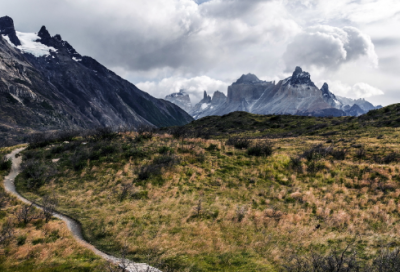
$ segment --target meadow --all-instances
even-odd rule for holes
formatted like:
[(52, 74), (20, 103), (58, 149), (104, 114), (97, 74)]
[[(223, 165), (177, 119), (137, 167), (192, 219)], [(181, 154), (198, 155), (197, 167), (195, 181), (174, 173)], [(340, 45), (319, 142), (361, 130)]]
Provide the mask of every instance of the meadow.
[(105, 263), (91, 252), (83, 248), (76, 242), (63, 222), (59, 220), (53, 219), (47, 222), (40, 212), (33, 208), (29, 208), (13, 197), (6, 194), (3, 185), (3, 179), (7, 174), (12, 165), (3, 160), (4, 155), (8, 154), (17, 147), (8, 148), (0, 148), (0, 180), (1, 184), (0, 189), (0, 271), (9, 272), (33, 272), (68, 271), (91, 272), (104, 271)]
[(24, 171), (17, 179), (18, 190), (25, 196), (40, 203), (45, 195), (55, 195), (59, 201), (57, 209), (82, 222), (85, 238), (99, 248), (111, 254), (120, 255), (122, 248), (131, 260), (149, 263), (166, 271), (306, 271), (311, 259), (316, 258), (328, 264), (330, 258), (342, 257), (344, 267), (357, 266), (359, 270), (328, 270), (333, 271), (376, 271), (378, 262), (386, 258), (393, 258), (399, 245), (400, 196), (399, 135), (396, 116), (399, 104), (356, 118), (331, 118), (259, 116), (243, 113), (235, 113), (222, 117), (208, 117), (183, 127), (156, 131), (144, 130), (140, 132), (100, 130), (96, 133), (74, 136), (69, 139), (35, 142), (23, 153)]

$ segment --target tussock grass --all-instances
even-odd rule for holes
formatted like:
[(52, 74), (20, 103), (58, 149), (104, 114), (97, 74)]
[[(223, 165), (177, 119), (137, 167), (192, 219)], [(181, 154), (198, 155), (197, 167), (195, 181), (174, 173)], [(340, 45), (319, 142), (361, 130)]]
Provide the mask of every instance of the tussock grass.
[[(10, 271), (33, 271), (37, 272), (48, 271), (102, 271), (103, 261), (88, 250), (85, 249), (76, 242), (63, 222), (59, 220), (51, 220), (46, 223), (42, 218), (31, 220), (27, 223), (18, 223), (17, 213), (22, 207), (20, 202), (13, 197), (10, 197), (4, 192), (3, 179), (9, 170), (0, 170), (0, 233), (4, 229), (6, 225), (10, 225), (12, 234), (10, 238), (0, 244), (0, 270), (5, 272)], [(0, 149), (0, 157), (2, 157), (17, 147)], [(32, 213), (38, 213), (38, 211), (32, 211)]]
[[(287, 263), (295, 248), (301, 256), (317, 251), (323, 257), (333, 249), (345, 247), (348, 241), (356, 237), (355, 248), (362, 264), (368, 264), (383, 245), (400, 246), (399, 234), (400, 206), (400, 168), (397, 164), (400, 132), (395, 128), (364, 129), (359, 128), (325, 136), (314, 135), (269, 139), (253, 137), (253, 146), (272, 145), (274, 152), (255, 157), (245, 149), (237, 149), (224, 139), (210, 139), (192, 138), (177, 130), (174, 135), (160, 134), (138, 141), (136, 133), (120, 133), (116, 138), (85, 141), (79, 137), (67, 144), (59, 143), (48, 149), (42, 148), (32, 149), (24, 154), (25, 161), (33, 160), (52, 169), (51, 175), (39, 173), (40, 180), (45, 182), (36, 187), (29, 187), (26, 181), (32, 179), (26, 171), (18, 179), (18, 187), (28, 198), (40, 200), (40, 196), (54, 191), (58, 196), (60, 210), (82, 221), (87, 239), (104, 250), (117, 255), (126, 241), (129, 249), (128, 257), (136, 261), (162, 260), (158, 267), (175, 271), (280, 271)], [(311, 125), (309, 129), (328, 130), (332, 127)], [(283, 121), (286, 117), (278, 120), (271, 118), (271, 125)], [(377, 139), (377, 134), (385, 134), (384, 139)]]

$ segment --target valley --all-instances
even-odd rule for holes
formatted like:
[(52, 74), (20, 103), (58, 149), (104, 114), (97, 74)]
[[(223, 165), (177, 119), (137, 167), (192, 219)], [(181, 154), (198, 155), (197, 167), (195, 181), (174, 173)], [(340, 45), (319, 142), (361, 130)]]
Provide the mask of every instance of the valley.
[[(58, 200), (58, 210), (80, 221), (87, 240), (100, 249), (117, 256), (126, 248), (126, 256), (133, 261), (149, 263), (163, 271), (305, 271), (296, 269), (296, 260), (312, 254), (327, 256), (337, 250), (341, 252), (348, 246), (351, 250), (346, 251), (347, 262), (355, 251), (357, 265), (376, 271), (373, 262), (383, 249), (394, 250), (399, 242), (397, 238), (399, 217), (398, 206), (400, 169), (397, 164), (399, 158), (397, 121), (393, 120), (400, 105), (394, 105), (357, 118), (349, 117), (327, 118), (253, 115), (246, 113), (234, 113), (226, 116), (206, 118), (183, 127), (178, 127), (168, 130), (131, 132), (127, 131), (76, 135), (69, 141), (53, 141), (32, 144), (23, 154), (23, 172), (16, 180), (18, 190), (27, 198), (40, 203), (44, 195), (55, 194)], [(230, 131), (229, 116), (244, 123), (235, 131)], [(204, 124), (215, 129), (204, 135), (196, 136), (196, 131), (201, 130)], [(289, 135), (296, 123), (301, 134)], [(259, 125), (266, 126), (260, 133)]]

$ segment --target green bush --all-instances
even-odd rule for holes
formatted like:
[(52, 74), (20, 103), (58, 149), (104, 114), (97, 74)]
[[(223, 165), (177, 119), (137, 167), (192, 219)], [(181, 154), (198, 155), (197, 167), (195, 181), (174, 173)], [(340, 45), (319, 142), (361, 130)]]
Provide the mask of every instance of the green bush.
[(273, 147), (272, 143), (268, 142), (264, 142), (266, 143), (260, 143), (255, 146), (251, 147), (247, 150), (247, 154), (250, 156), (265, 156), (267, 157), (272, 155), (273, 151)]
[(5, 157), (0, 164), (0, 171), (10, 171), (12, 166), (12, 162), (11, 160), (7, 160)]
[(17, 245), (20, 246), (24, 245), (26, 241), (27, 237), (28, 236), (22, 235), (21, 235), (17, 237)]
[(232, 137), (227, 140), (226, 145), (230, 145), (233, 146), (238, 149), (248, 148), (251, 144), (252, 143), (251, 140), (244, 138)]

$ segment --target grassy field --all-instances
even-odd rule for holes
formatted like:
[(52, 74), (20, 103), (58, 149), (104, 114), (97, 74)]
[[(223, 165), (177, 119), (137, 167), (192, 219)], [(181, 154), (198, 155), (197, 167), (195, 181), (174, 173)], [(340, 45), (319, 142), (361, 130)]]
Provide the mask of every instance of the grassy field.
[[(29, 212), (26, 223), (19, 219), (21, 211), (24, 206), (16, 199), (7, 195), (4, 190), (3, 183), (3, 179), (8, 171), (6, 166), (0, 170), (0, 269), (5, 272), (23, 272), (78, 271), (92, 272), (103, 271), (104, 262), (94, 255), (89, 251), (84, 249), (76, 242), (63, 222), (59, 220), (50, 220), (47, 224), (41, 216), (39, 211), (33, 209)], [(0, 158), (9, 153), (16, 147), (0, 149)], [(2, 240), (6, 235), (8, 239)]]
[[(24, 170), (17, 183), (19, 190), (28, 198), (40, 201), (44, 195), (56, 195), (59, 201), (59, 210), (77, 219), (82, 223), (87, 240), (102, 249), (117, 256), (126, 245), (129, 259), (146, 262), (168, 271), (289, 271), (292, 263), (302, 256), (325, 256), (349, 247), (345, 255), (350, 259), (356, 251), (356, 260), (360, 266), (370, 265), (383, 248), (393, 249), (399, 246), (400, 195), (399, 136), (396, 117), (398, 104), (389, 109), (382, 109), (360, 118), (328, 118), (260, 116), (242, 113), (234, 113), (224, 117), (208, 117), (190, 124), (184, 128), (172, 130), (173, 135), (161, 132), (156, 134), (130, 132), (79, 137), (67, 142), (57, 142), (32, 148), (24, 152)], [(244, 139), (229, 138), (235, 134)], [(243, 123), (234, 127), (233, 122)]]

